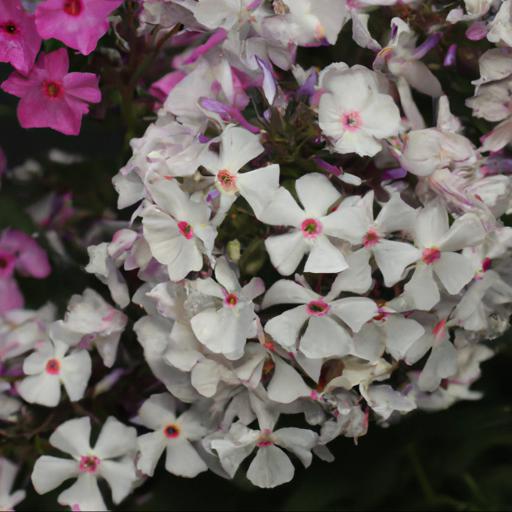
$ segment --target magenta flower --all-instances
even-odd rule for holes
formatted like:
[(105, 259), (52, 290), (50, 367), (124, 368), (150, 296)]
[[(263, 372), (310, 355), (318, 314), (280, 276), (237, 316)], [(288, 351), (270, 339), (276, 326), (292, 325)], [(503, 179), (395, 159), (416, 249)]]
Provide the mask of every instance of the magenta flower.
[(85, 55), (89, 54), (96, 48), (98, 40), (108, 31), (109, 26), (108, 15), (123, 3), (123, 0), (45, 0), (38, 5), (36, 12), (36, 26), (41, 37), (45, 39), (54, 38)]
[(27, 74), (34, 64), (36, 57), (41, 45), (41, 38), (37, 32), (33, 16), (24, 11), (19, 0), (0, 0), (0, 62), (7, 62), (14, 66), (20, 73)]
[(45, 278), (50, 274), (51, 270), (46, 253), (38, 244), (34, 239), (25, 233), (17, 230), (9, 229), (0, 234), (0, 314), (10, 310), (22, 308), (24, 304), (23, 296), (14, 278), (14, 274), (15, 270), (22, 275), (41, 279)]
[(68, 135), (78, 135), (80, 131), (82, 116), (88, 113), (89, 109), (88, 103), (98, 103), (101, 99), (101, 95), (98, 85), (98, 77), (91, 73), (68, 73), (69, 63), (67, 51), (62, 48), (53, 52), (41, 55), (33, 69), (27, 77), (15, 72), (0, 86), (3, 90), (21, 98), (17, 110), (19, 122), (23, 128), (41, 128), (48, 127)]

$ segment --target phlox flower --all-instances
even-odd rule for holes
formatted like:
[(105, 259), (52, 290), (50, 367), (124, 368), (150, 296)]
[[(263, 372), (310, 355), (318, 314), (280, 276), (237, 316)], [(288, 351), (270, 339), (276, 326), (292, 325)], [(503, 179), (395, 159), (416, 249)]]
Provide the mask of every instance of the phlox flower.
[(79, 346), (87, 348), (94, 344), (106, 367), (113, 366), (117, 353), (118, 344), (127, 322), (127, 318), (124, 314), (107, 303), (98, 293), (91, 289), (86, 289), (82, 295), (74, 295), (69, 302), (67, 311), (64, 320), (60, 320), (52, 326), (53, 335), (71, 346)]
[(68, 135), (79, 135), (82, 117), (89, 112), (89, 103), (98, 103), (101, 99), (101, 95), (98, 85), (98, 77), (92, 73), (69, 73), (69, 60), (66, 48), (62, 48), (52, 52), (41, 55), (28, 75), (24, 76), (16, 72), (12, 73), (1, 85), (1, 89), (20, 98), (17, 110), (19, 122), (23, 128), (50, 128)]
[(133, 458), (136, 447), (136, 430), (132, 427), (127, 427), (113, 417), (107, 418), (93, 449), (90, 445), (91, 424), (89, 416), (70, 420), (60, 425), (51, 436), (49, 441), (52, 446), (67, 454), (71, 455), (71, 459), (43, 455), (36, 461), (32, 474), (32, 482), (36, 491), (40, 494), (44, 494), (55, 489), (68, 479), (77, 478), (76, 482), (58, 496), (58, 503), (76, 510), (89, 511), (106, 511), (107, 509), (98, 486), (98, 478), (106, 479), (112, 491), (112, 498), (115, 504), (119, 504), (133, 489), (136, 478), (135, 468)]
[(385, 203), (376, 218), (374, 218), (374, 194), (371, 190), (356, 205), (339, 208), (339, 215), (336, 226), (339, 236), (355, 246), (362, 246), (364, 250), (372, 254), (383, 275), (385, 286), (390, 287), (397, 283), (401, 278), (407, 266), (418, 260), (418, 251), (413, 245), (404, 242), (386, 239), (394, 232), (411, 232), (417, 212), (402, 200), (399, 193), (393, 194), (389, 201)]
[(109, 25), (108, 15), (122, 4), (124, 0), (45, 0), (38, 4), (35, 15), (35, 20), (38, 32), (45, 39), (57, 39), (69, 47), (77, 50), (84, 55), (88, 55), (95, 49), (99, 39), (108, 31)]
[(47, 342), (38, 347), (35, 351), (24, 360), (23, 371), (26, 376), (17, 386), (17, 391), (24, 400), (30, 403), (35, 403), (49, 407), (54, 407), (58, 405), (61, 399), (61, 385), (63, 385), (71, 401), (78, 401), (83, 397), (91, 375), (92, 365), (90, 356), (86, 350), (80, 350), (67, 354), (70, 346), (57, 338), (51, 342)]
[(19, 490), (11, 493), (18, 471), (18, 467), (6, 458), (0, 457), (0, 510), (6, 510), (4, 511), (14, 510), (14, 507), (24, 500), (26, 495), (25, 490)]
[(274, 164), (254, 170), (245, 172), (239, 172), (242, 167), (255, 158), (263, 153), (264, 149), (259, 140), (258, 136), (240, 127), (232, 125), (225, 128), (220, 138), (220, 147), (218, 155), (210, 151), (204, 154), (203, 166), (215, 177), (215, 185), (220, 193), (220, 207), (216, 217), (220, 222), (239, 195), (245, 198), (253, 209), (256, 215), (260, 214), (271, 200), (274, 193), (279, 187), (279, 165)]
[(200, 292), (213, 300), (210, 305), (191, 318), (191, 326), (198, 340), (214, 353), (221, 353), (229, 359), (238, 359), (243, 355), (245, 344), (248, 338), (255, 336), (255, 315), (253, 299), (262, 294), (264, 290), (263, 281), (259, 278), (254, 278), (242, 288), (235, 274), (229, 265), (226, 259), (222, 258), (217, 261), (215, 268), (215, 275), (216, 281), (211, 278), (195, 281), (195, 285)]
[(0, 0), (0, 62), (9, 62), (16, 70), (25, 75), (29, 73), (35, 61), (41, 45), (41, 38), (36, 30), (33, 16), (25, 12), (19, 0)]
[(186, 411), (177, 417), (175, 411), (176, 404), (172, 396), (167, 393), (153, 395), (145, 401), (140, 409), (137, 417), (134, 421), (152, 430), (152, 432), (139, 436), (137, 441), (140, 454), (137, 463), (137, 468), (145, 474), (152, 476), (159, 459), (165, 449), (166, 453), (165, 469), (174, 475), (192, 478), (208, 469), (207, 465), (198, 454), (192, 443), (199, 440), (207, 433), (207, 429), (201, 424), (199, 416), (191, 410)]
[(279, 188), (263, 212), (258, 215), (259, 220), (267, 224), (275, 226), (291, 226), (291, 230), (284, 234), (270, 236), (265, 241), (265, 245), (273, 266), (283, 275), (289, 275), (293, 273), (305, 255), (309, 254), (304, 268), (304, 272), (325, 273), (331, 273), (343, 271), (347, 266), (344, 256), (338, 248), (330, 241), (330, 237), (341, 238), (337, 228), (339, 217), (339, 209), (333, 212), (329, 211), (342, 197), (326, 176), (316, 173), (311, 173), (300, 178), (294, 183), (297, 195), (304, 209), (299, 206), (289, 191), (283, 187)]
[(265, 331), (270, 334), (275, 341), (287, 349), (294, 348), (299, 339), (299, 350), (309, 358), (318, 359), (325, 357), (344, 356), (351, 352), (352, 346), (352, 331), (356, 332), (377, 313), (377, 305), (371, 300), (364, 297), (351, 297), (336, 299), (340, 291), (336, 286), (324, 297), (309, 288), (289, 280), (280, 280), (271, 287), (266, 294), (261, 307), (267, 308), (279, 304), (299, 304), (296, 307), (272, 318), (265, 324)]
[(147, 180), (146, 186), (156, 204), (149, 205), (143, 210), (142, 219), (144, 235), (155, 259), (167, 267), (170, 279), (174, 281), (179, 281), (183, 279), (192, 271), (199, 271), (203, 266), (203, 255), (210, 256), (217, 233), (215, 229), (210, 223), (210, 210), (206, 203), (200, 198), (189, 197), (181, 188), (176, 179), (167, 180), (153, 173)]
[(440, 298), (439, 287), (434, 276), (435, 275), (449, 294), (454, 295), (459, 293), (474, 277), (474, 266), (470, 259), (456, 251), (479, 244), (485, 238), (485, 232), (481, 221), (475, 214), (469, 213), (457, 218), (450, 227), (447, 210), (438, 200), (429, 204), (420, 211), (416, 219), (414, 231), (415, 244), (421, 252), (413, 274), (410, 280), (405, 286), (404, 291), (406, 299), (417, 309), (424, 310), (429, 310), (439, 302)]
[(240, 422), (234, 423), (226, 436), (222, 439), (214, 439), (208, 444), (218, 455), (223, 468), (232, 479), (242, 462), (257, 448), (256, 455), (250, 464), (247, 473), (247, 478), (255, 485), (262, 488), (272, 488), (292, 480), (295, 472), (294, 467), (284, 449), (292, 453), (307, 467), (311, 464), (312, 458), (311, 450), (316, 446), (318, 435), (310, 430), (291, 427), (274, 430), (275, 420), (268, 420), (258, 430), (250, 429)]
[(24, 299), (14, 277), (15, 271), (23, 275), (33, 277), (38, 279), (42, 279), (48, 276), (51, 270), (48, 258), (45, 252), (32, 237), (20, 231), (11, 229), (7, 229), (0, 234), (0, 313), (4, 313), (12, 310), (21, 309), (24, 305)]
[(335, 151), (342, 154), (354, 152), (362, 156), (374, 156), (383, 148), (380, 140), (398, 134), (400, 123), (400, 113), (391, 96), (380, 91), (379, 78), (377, 74), (360, 65), (349, 68), (345, 63), (335, 63), (324, 69), (320, 76), (320, 88), (323, 92), (319, 105), (319, 125), (325, 136), (332, 141)]

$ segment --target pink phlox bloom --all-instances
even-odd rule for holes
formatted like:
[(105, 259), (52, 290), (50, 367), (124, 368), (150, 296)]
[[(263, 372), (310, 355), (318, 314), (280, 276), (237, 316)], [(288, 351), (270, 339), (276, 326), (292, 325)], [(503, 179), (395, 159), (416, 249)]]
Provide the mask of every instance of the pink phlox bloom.
[(88, 103), (97, 103), (101, 101), (101, 93), (98, 86), (98, 77), (91, 73), (68, 73), (69, 65), (69, 58), (66, 50), (62, 48), (55, 51), (41, 56), (32, 70), (26, 77), (16, 72), (11, 74), (7, 80), (1, 84), (2, 90), (21, 98), (17, 110), (19, 122), (23, 128), (51, 128), (67, 135), (78, 135), (80, 131), (82, 116), (88, 113), (89, 109)]
[(108, 31), (109, 25), (108, 15), (123, 4), (123, 0), (46, 0), (39, 4), (36, 11), (35, 21), (39, 35), (45, 39), (54, 38), (85, 55), (90, 54), (96, 47), (99, 39)]
[(33, 16), (25, 12), (19, 0), (0, 0), (0, 62), (7, 62), (14, 66), (16, 70), (23, 74), (29, 73), (35, 61), (41, 45), (41, 38), (36, 30)]

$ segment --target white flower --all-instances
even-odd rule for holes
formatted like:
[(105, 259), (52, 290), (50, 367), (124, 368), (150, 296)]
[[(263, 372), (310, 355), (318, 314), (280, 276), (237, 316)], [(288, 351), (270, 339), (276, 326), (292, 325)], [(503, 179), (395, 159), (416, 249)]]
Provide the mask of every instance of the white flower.
[(288, 456), (282, 449), (283, 448), (298, 457), (305, 467), (310, 466), (312, 459), (311, 451), (317, 443), (317, 434), (309, 430), (291, 427), (273, 430), (274, 423), (269, 423), (260, 430), (252, 430), (239, 422), (233, 424), (225, 438), (210, 440), (210, 446), (218, 455), (223, 468), (232, 479), (241, 464), (257, 447), (257, 453), (248, 468), (247, 477), (254, 485), (264, 488), (272, 488), (291, 481), (294, 475), (294, 468)]
[(474, 269), (471, 261), (463, 255), (456, 252), (470, 246), (476, 245), (484, 239), (485, 232), (481, 222), (477, 216), (469, 213), (459, 217), (450, 227), (447, 210), (438, 202), (433, 202), (420, 211), (417, 217), (415, 227), (415, 244), (422, 252), (411, 280), (405, 286), (404, 292), (406, 300), (410, 300), (415, 309), (428, 310), (435, 306), (440, 300), (439, 288), (434, 277), (434, 273), (450, 295), (458, 294), (474, 277)]
[(156, 204), (147, 206), (144, 210), (142, 218), (144, 234), (153, 255), (159, 262), (167, 266), (169, 277), (174, 281), (179, 281), (183, 279), (192, 271), (199, 271), (203, 266), (203, 254), (210, 255), (217, 232), (209, 223), (210, 211), (208, 207), (201, 199), (195, 200), (189, 197), (181, 188), (175, 179), (169, 181), (154, 174), (148, 178), (146, 185)]
[(74, 295), (69, 302), (65, 319), (57, 322), (52, 326), (53, 336), (65, 342), (69, 345), (74, 346), (79, 344), (85, 347), (94, 344), (106, 366), (111, 367), (114, 363), (120, 338), (128, 320), (124, 314), (107, 303), (98, 293), (91, 289), (86, 289), (82, 295)]
[(338, 290), (332, 291), (324, 297), (310, 289), (289, 280), (280, 280), (272, 286), (266, 294), (262, 306), (266, 308), (279, 304), (300, 304), (298, 306), (270, 319), (265, 326), (265, 330), (281, 345), (288, 350), (294, 348), (298, 340), (301, 352), (309, 358), (316, 359), (327, 357), (347, 355), (352, 349), (352, 342), (351, 333), (343, 325), (348, 325), (353, 332), (358, 332), (364, 324), (372, 318), (378, 311), (376, 304), (371, 300), (363, 297), (355, 297), (335, 299), (338, 294)]
[(333, 143), (335, 151), (342, 154), (354, 152), (362, 156), (374, 156), (383, 148), (380, 140), (398, 134), (400, 123), (400, 112), (390, 95), (381, 93), (379, 89), (379, 78), (377, 74), (359, 65), (349, 68), (343, 63), (329, 65), (322, 73), (320, 80), (320, 88), (325, 91), (321, 97), (319, 105), (319, 124), (322, 131)]
[(361, 393), (373, 411), (381, 417), (385, 422), (396, 412), (403, 414), (411, 411), (416, 408), (416, 404), (413, 398), (409, 397), (394, 389), (389, 385), (377, 385), (365, 386), (360, 386)]
[(61, 397), (61, 385), (63, 385), (71, 401), (77, 401), (83, 398), (91, 375), (91, 358), (86, 350), (79, 350), (66, 355), (69, 350), (70, 346), (57, 338), (52, 341), (43, 344), (24, 360), (23, 367), (26, 376), (17, 386), (17, 390), (22, 398), (29, 403), (35, 403), (49, 407), (54, 407), (59, 404)]
[(192, 478), (209, 468), (198, 454), (192, 443), (205, 436), (207, 429), (201, 424), (199, 416), (190, 409), (176, 418), (175, 410), (176, 404), (171, 395), (164, 393), (151, 396), (142, 406), (135, 421), (153, 431), (139, 437), (137, 441), (140, 454), (137, 463), (137, 468), (147, 475), (152, 476), (159, 459), (164, 451), (166, 451), (166, 459), (165, 464), (166, 470), (175, 475)]
[(286, 45), (290, 43), (302, 46), (327, 40), (331, 44), (335, 44), (339, 33), (348, 18), (344, 0), (283, 0), (287, 10), (285, 14), (266, 18), (263, 22), (263, 34), (271, 38), (279, 40), (282, 44)]
[(127, 427), (114, 418), (109, 416), (103, 427), (94, 448), (90, 447), (91, 424), (89, 416), (67, 421), (59, 426), (50, 438), (50, 445), (72, 456), (71, 460), (43, 455), (36, 461), (32, 475), (32, 482), (36, 491), (40, 494), (44, 494), (55, 489), (68, 479), (77, 478), (76, 482), (58, 496), (58, 504), (85, 511), (102, 511), (107, 510), (98, 486), (98, 477), (107, 481), (112, 491), (112, 498), (115, 504), (119, 504), (132, 491), (136, 478), (133, 456), (136, 446), (136, 430), (132, 427)]
[(12, 488), (18, 471), (18, 467), (7, 459), (0, 456), (0, 510), (11, 511), (17, 505), (25, 499), (26, 494), (24, 490), (18, 490), (11, 494)]
[(512, 47), (512, 0), (504, 0), (501, 4), (499, 10), (494, 19), (489, 25), (489, 29), (487, 35), (487, 39), (491, 42), (504, 44), (505, 46)]
[(241, 287), (234, 273), (225, 259), (221, 258), (217, 262), (215, 269), (216, 282), (211, 278), (195, 281), (194, 284), (201, 293), (214, 299), (214, 303), (191, 318), (191, 326), (198, 340), (214, 353), (220, 353), (233, 360), (239, 359), (243, 354), (246, 340), (256, 334), (254, 322), (256, 318), (254, 308), (253, 299), (263, 293), (264, 285), (261, 279), (257, 278), (252, 279), (247, 285)]
[(240, 127), (229, 125), (224, 130), (220, 138), (220, 146), (218, 155), (210, 151), (204, 154), (202, 163), (207, 170), (215, 176), (215, 185), (220, 194), (220, 206), (215, 220), (217, 224), (222, 221), (230, 207), (240, 195), (245, 198), (252, 208), (256, 215), (260, 214), (268, 203), (279, 186), (279, 165), (274, 164), (251, 171), (240, 173), (240, 169), (255, 158), (263, 153), (264, 149), (259, 140), (258, 136)]
[(362, 245), (365, 250), (373, 254), (376, 262), (383, 275), (385, 286), (390, 287), (397, 283), (401, 278), (408, 265), (418, 260), (418, 250), (409, 243), (386, 239), (391, 233), (400, 231), (411, 232), (417, 212), (402, 200), (399, 193), (394, 194), (383, 207), (374, 221), (374, 194), (372, 190), (360, 201), (355, 206), (340, 207), (336, 225), (337, 231), (340, 237), (354, 245)]
[(289, 275), (293, 273), (305, 255), (309, 254), (304, 268), (304, 272), (323, 273), (331, 273), (343, 271), (347, 266), (344, 256), (338, 248), (334, 246), (329, 237), (342, 238), (337, 229), (340, 212), (336, 211), (330, 213), (330, 209), (342, 197), (326, 176), (316, 173), (311, 173), (300, 178), (294, 183), (297, 195), (304, 209), (299, 206), (288, 190), (282, 187), (275, 193), (271, 202), (258, 217), (264, 223), (276, 226), (289, 226), (293, 228), (289, 232), (279, 235), (272, 235), (265, 240), (265, 245), (273, 265), (282, 275)]

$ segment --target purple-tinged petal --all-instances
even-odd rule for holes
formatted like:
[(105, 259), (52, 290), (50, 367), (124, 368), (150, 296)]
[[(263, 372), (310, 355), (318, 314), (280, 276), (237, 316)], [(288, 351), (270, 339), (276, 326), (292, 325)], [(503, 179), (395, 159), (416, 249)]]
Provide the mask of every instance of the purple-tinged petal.
[(479, 41), (483, 39), (487, 36), (487, 26), (485, 22), (481, 21), (476, 21), (470, 25), (467, 30), (465, 34), (468, 39), (474, 41)]
[(455, 44), (450, 45), (450, 46), (445, 56), (443, 64), (446, 67), (450, 67), (455, 65), (456, 63), (457, 49), (457, 44), (453, 43)]
[(227, 33), (225, 29), (220, 28), (211, 35), (205, 43), (199, 46), (192, 51), (190, 55), (186, 57), (182, 64), (186, 65), (191, 64), (197, 61), (200, 57), (206, 53), (211, 49), (221, 44), (227, 37)]
[(432, 49), (437, 46), (442, 37), (442, 34), (438, 32), (431, 35), (419, 46), (415, 50), (413, 54), (413, 58), (417, 60), (421, 59)]
[(269, 104), (272, 105), (277, 95), (277, 86), (272, 67), (270, 63), (256, 56), (256, 60), (260, 68), (263, 73), (263, 81), (262, 85), (264, 94)]

